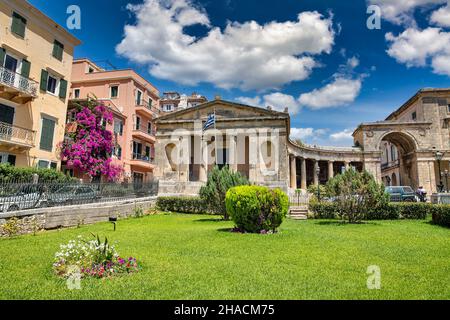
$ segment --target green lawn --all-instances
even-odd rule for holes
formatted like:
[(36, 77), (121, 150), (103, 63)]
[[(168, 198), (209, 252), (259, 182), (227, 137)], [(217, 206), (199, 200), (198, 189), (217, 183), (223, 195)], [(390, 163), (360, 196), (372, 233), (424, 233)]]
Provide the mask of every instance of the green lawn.
[[(48, 232), (11, 239), (0, 240), (0, 299), (450, 299), (450, 230), (432, 225), (427, 221), (389, 221), (368, 223), (361, 225), (343, 225), (328, 221), (287, 221), (282, 225), (280, 234), (262, 236), (227, 232), (233, 223), (218, 221), (215, 217), (180, 215), (160, 215), (119, 222), (117, 231), (113, 233), (111, 224), (106, 223), (74, 229)], [(143, 270), (138, 274), (103, 280), (90, 279), (82, 281), (82, 290), (69, 291), (64, 281), (53, 275), (51, 268), (53, 257), (60, 244), (81, 235), (89, 238), (91, 231), (118, 241), (117, 249), (121, 255), (135, 255), (143, 264)], [(369, 265), (377, 265), (381, 268), (382, 290), (368, 290), (366, 286), (367, 275), (366, 270)]]

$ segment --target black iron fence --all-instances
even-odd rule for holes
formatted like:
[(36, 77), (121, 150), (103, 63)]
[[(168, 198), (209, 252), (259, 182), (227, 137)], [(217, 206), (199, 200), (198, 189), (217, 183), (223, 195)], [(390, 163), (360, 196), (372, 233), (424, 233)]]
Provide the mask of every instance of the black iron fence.
[(12, 182), (0, 183), (0, 213), (7, 212), (48, 207), (58, 207), (62, 206), (112, 202), (154, 196), (158, 195), (158, 180), (148, 182), (112, 183), (87, 183), (75, 182), (65, 183), (43, 182), (34, 183), (32, 182)]

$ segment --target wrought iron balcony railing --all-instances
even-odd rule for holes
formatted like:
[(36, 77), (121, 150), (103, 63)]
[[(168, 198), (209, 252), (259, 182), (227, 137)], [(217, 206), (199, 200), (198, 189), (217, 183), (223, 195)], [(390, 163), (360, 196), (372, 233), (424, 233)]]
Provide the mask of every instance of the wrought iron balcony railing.
[(160, 110), (157, 108), (151, 105), (147, 102), (142, 100), (141, 102), (137, 101), (136, 104), (137, 107), (143, 107), (152, 113), (153, 117), (155, 117), (155, 118), (159, 116)]
[(144, 130), (139, 127), (135, 127), (134, 130), (136, 132), (140, 132), (153, 137), (154, 139), (156, 136), (156, 130)]
[(133, 160), (137, 160), (152, 164), (154, 162), (153, 159), (152, 159), (148, 156), (137, 153), (133, 153)]
[(32, 148), (34, 145), (35, 136), (36, 132), (31, 130), (15, 126), (0, 121), (0, 141), (5, 141), (9, 143), (27, 146)]
[(9, 87), (16, 89), (21, 92), (25, 93), (33, 97), (37, 97), (39, 84), (35, 81), (25, 77), (17, 73), (10, 70), (3, 68), (5, 67), (0, 67), (0, 83)]

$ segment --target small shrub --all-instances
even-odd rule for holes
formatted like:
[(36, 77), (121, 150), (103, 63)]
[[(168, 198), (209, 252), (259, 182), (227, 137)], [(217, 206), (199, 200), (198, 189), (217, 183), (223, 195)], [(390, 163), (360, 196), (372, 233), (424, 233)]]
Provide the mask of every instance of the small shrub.
[(432, 216), (432, 220), (434, 224), (446, 227), (450, 227), (450, 205), (446, 205), (442, 204), (443, 205), (434, 205), (430, 207), (430, 212)]
[(399, 203), (395, 204), (390, 204), (399, 206), (400, 210), (400, 218), (405, 219), (412, 219), (421, 220), (426, 219), (433, 205), (429, 203)]
[(140, 207), (135, 207), (133, 211), (133, 214), (135, 218), (140, 218), (144, 217), (144, 212), (143, 208), (139, 206)]
[(401, 216), (401, 207), (395, 204), (391, 204), (389, 203), (382, 206), (375, 208), (371, 208), (367, 209), (367, 211), (364, 215), (364, 220), (398, 220)]
[(81, 236), (76, 240), (71, 240), (68, 244), (60, 246), (60, 251), (55, 254), (55, 260), (53, 265), (53, 269), (56, 274), (62, 277), (69, 277), (77, 268), (82, 277), (88, 277), (103, 278), (126, 273), (131, 273), (139, 271), (140, 267), (136, 259), (132, 257), (124, 259), (119, 256), (114, 246), (109, 243), (107, 238), (102, 242), (99, 236), (94, 236), (95, 239), (86, 242)]
[(19, 220), (15, 217), (12, 218), (7, 220), (4, 224), (0, 226), (1, 229), (3, 234), (4, 234), (8, 237), (13, 237), (19, 234), (20, 230), (20, 227)]
[(265, 187), (251, 186), (242, 186), (232, 188), (227, 192), (226, 199), (226, 204), (227, 212), (240, 230), (253, 233), (266, 233), (270, 231), (275, 232), (277, 228), (281, 225), (288, 212), (289, 206), (289, 200), (287, 195), (279, 189), (271, 190)]
[(201, 198), (197, 197), (158, 197), (156, 204), (157, 209), (164, 212), (171, 212), (193, 214), (204, 214), (208, 213), (207, 206)]
[(220, 170), (217, 166), (208, 174), (208, 180), (205, 186), (202, 187), (200, 191), (200, 196), (210, 211), (223, 216), (224, 220), (229, 220), (225, 200), (227, 192), (230, 188), (243, 185), (250, 185), (248, 179), (243, 176), (238, 172), (234, 172), (226, 166)]
[(53, 169), (43, 169), (30, 167), (26, 168), (21, 168), (13, 166), (9, 164), (0, 164), (0, 180), (5, 181), (9, 181), (13, 182), (16, 181), (32, 181), (34, 174), (38, 174), (40, 181), (48, 181), (60, 183), (68, 182), (72, 182), (77, 179), (68, 176), (63, 173)]
[(312, 214), (311, 217), (313, 219), (336, 219), (338, 216), (339, 207), (336, 203), (312, 201), (309, 206), (309, 209)]

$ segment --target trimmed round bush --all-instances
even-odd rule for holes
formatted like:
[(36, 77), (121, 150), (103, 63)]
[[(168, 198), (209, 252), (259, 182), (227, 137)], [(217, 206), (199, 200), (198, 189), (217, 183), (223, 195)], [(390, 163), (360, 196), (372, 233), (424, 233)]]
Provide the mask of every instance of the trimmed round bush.
[(282, 223), (288, 212), (289, 206), (289, 199), (287, 195), (279, 189), (272, 190), (266, 187), (254, 186), (238, 186), (230, 189), (226, 195), (226, 208), (228, 213), (238, 228), (242, 231), (253, 233), (262, 233), (271, 231), (275, 232)]
[(439, 205), (433, 205), (430, 209), (432, 216), (432, 220), (434, 224), (446, 227), (450, 227), (450, 205), (446, 204), (443, 204)]

